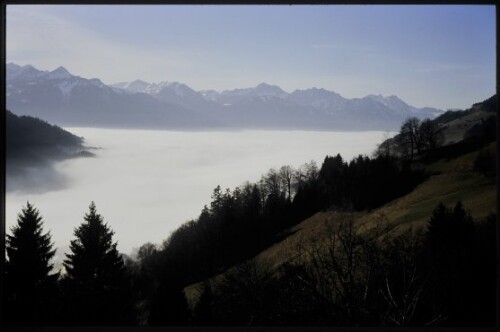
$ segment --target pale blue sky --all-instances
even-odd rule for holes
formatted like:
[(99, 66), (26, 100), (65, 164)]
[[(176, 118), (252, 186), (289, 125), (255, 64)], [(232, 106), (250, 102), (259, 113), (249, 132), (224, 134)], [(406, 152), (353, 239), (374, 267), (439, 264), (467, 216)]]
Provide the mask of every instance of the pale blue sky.
[(22, 64), (31, 64), (40, 69), (51, 70), (61, 65), (76, 75), (89, 78), (97, 77), (107, 84), (139, 78), (150, 82), (175, 81), (184, 83), (197, 90), (204, 89), (221, 90), (254, 86), (262, 82), (279, 85), (286, 91), (316, 87), (333, 90), (348, 98), (362, 97), (368, 94), (396, 95), (414, 106), (430, 106), (442, 108), (466, 108), (495, 94), (496, 70), (495, 7), (491, 5), (465, 6), (341, 6), (337, 5), (301, 6), (216, 6), (212, 5), (196, 6), (112, 6), (47, 5), (43, 6), (9, 5), (7, 9), (7, 61)]

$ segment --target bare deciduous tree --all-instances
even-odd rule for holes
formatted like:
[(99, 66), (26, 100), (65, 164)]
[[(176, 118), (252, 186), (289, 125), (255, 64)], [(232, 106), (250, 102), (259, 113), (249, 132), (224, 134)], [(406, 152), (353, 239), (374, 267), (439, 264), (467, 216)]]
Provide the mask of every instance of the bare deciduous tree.
[(280, 167), (279, 173), (282, 183), (282, 185), (286, 188), (287, 192), (287, 198), (290, 203), (292, 199), (292, 182), (294, 178), (295, 171), (294, 170), (291, 166), (287, 165)]
[(365, 307), (364, 302), (366, 298), (367, 256), (362, 245), (365, 240), (357, 234), (354, 225), (353, 214), (345, 213), (336, 221), (334, 226), (328, 224), (321, 240), (311, 243), (308, 255), (310, 261), (310, 272), (318, 282), (318, 291), (336, 312), (332, 314), (340, 318), (344, 323), (349, 325), (359, 320), (360, 310)]
[(415, 117), (411, 117), (406, 120), (401, 127), (399, 135), (397, 137), (397, 143), (400, 151), (403, 156), (413, 161), (415, 150), (420, 153), (419, 149), (420, 147), (418, 143), (419, 133), (420, 120)]
[(425, 150), (432, 150), (439, 146), (442, 143), (443, 137), (441, 129), (438, 125), (429, 119), (426, 119), (421, 122), (419, 130), (419, 141), (420, 149)]
[(392, 156), (396, 154), (396, 142), (394, 137), (389, 137), (391, 136), (389, 132), (385, 132), (383, 136), (383, 141), (379, 144), (378, 144), (376, 149), (374, 153), (373, 154), (375, 158), (380, 156), (387, 157)]
[(385, 324), (400, 326), (407, 326), (411, 324), (413, 316), (421, 298), (422, 291), (424, 290), (425, 282), (424, 276), (419, 273), (416, 260), (418, 255), (419, 245), (417, 237), (410, 231), (400, 236), (391, 242), (386, 249), (386, 257), (389, 257), (390, 266), (385, 268), (384, 286), (379, 290), (387, 305), (387, 309), (383, 317)]

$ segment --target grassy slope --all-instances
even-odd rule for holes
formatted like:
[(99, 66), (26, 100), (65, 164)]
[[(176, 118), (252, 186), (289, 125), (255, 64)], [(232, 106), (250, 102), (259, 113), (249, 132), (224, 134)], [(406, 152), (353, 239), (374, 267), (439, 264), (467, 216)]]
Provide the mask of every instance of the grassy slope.
[[(496, 186), (494, 178), (485, 176), (473, 171), (473, 162), (479, 151), (475, 151), (451, 160), (440, 160), (425, 167), (429, 172), (436, 173), (410, 193), (387, 204), (363, 216), (363, 221), (368, 222), (373, 221), (373, 214), (382, 213), (396, 229), (405, 229), (410, 226), (416, 228), (425, 226), (427, 220), (438, 203), (442, 202), (446, 205), (454, 205), (457, 200), (461, 200), (466, 208), (476, 219), (480, 219), (496, 211)], [(496, 142), (483, 149), (490, 149), (493, 154), (496, 147)]]
[[(379, 208), (366, 212), (355, 213), (355, 222), (363, 225), (362, 230), (367, 231), (381, 224), (387, 225), (389, 230), (387, 234), (394, 236), (411, 227), (415, 230), (423, 230), (434, 208), (441, 202), (449, 206), (453, 206), (457, 200), (461, 200), (466, 208), (477, 221), (491, 213), (496, 212), (496, 186), (494, 178), (484, 176), (472, 170), (474, 160), (479, 151), (475, 151), (450, 160), (440, 160), (431, 164), (423, 166), (433, 175), (408, 194), (392, 201)], [(328, 212), (320, 212), (305, 220), (288, 230), (291, 235), (287, 237), (282, 241), (265, 250), (253, 259), (258, 260), (263, 260), (275, 267), (287, 261), (293, 260), (299, 246), (306, 245), (312, 241), (320, 239), (326, 228), (330, 224), (342, 217), (341, 213), (330, 211)], [(185, 292), (189, 302), (193, 304), (198, 296), (198, 288), (202, 283), (198, 283), (185, 288)], [(496, 149), (496, 143), (491, 143), (486, 149), (490, 149), (493, 154)], [(214, 278), (220, 278), (220, 274)]]
[(480, 123), (493, 115), (491, 112), (483, 111), (482, 109), (446, 123), (444, 130), (445, 141), (442, 143), (449, 144), (461, 141), (464, 137), (465, 133), (475, 125)]

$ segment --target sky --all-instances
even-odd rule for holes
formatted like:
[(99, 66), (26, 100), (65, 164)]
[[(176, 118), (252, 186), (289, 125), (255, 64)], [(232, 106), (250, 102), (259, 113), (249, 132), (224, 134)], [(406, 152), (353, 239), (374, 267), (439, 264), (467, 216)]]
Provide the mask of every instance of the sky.
[(73, 74), (87, 78), (99, 78), (106, 84), (142, 79), (149, 82), (174, 81), (184, 83), (196, 90), (213, 89), (218, 91), (255, 86), (262, 82), (279, 86), (287, 92), (315, 87), (334, 91), (347, 98), (360, 98), (369, 94), (396, 95), (411, 105), (419, 107), (429, 106), (444, 109), (464, 109), (493, 95), (496, 91), (496, 21), (494, 5), (434, 5), (430, 6), (384, 5), (301, 5), (288, 6), (268, 5), (149, 5), (7, 5), (6, 61), (22, 65), (30, 64), (41, 70), (52, 70), (62, 65)]

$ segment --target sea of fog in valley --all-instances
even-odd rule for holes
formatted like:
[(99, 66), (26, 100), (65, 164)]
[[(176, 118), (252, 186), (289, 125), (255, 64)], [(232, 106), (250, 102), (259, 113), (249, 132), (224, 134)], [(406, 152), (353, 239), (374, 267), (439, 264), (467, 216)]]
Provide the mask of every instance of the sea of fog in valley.
[(65, 128), (76, 135), (85, 137), (86, 146), (101, 147), (93, 151), (97, 157), (72, 159), (57, 163), (56, 169), (65, 180), (65, 185), (49, 191), (34, 190), (30, 193), (13, 191), (6, 194), (6, 225), (8, 229), (16, 223), (16, 217), (28, 200), (39, 209), (43, 217), (45, 231), (49, 230), (58, 250), (56, 261), (60, 261), (67, 250), (75, 228), (80, 225), (91, 201), (95, 202), (98, 211), (114, 231), (119, 251), (130, 255), (145, 242), (160, 243), (174, 230), (183, 223), (197, 217), (205, 204), (210, 205), (212, 191), (217, 185), (231, 190), (247, 181), (255, 182), (271, 168), (277, 168), (287, 164), (296, 168), (314, 159), (320, 167), (325, 156), (340, 153), (346, 161), (360, 154), (371, 155), (377, 144), (383, 140), (386, 133), (378, 131), (360, 132), (292, 131), (276, 131), (254, 130), (197, 132), (84, 128)]

